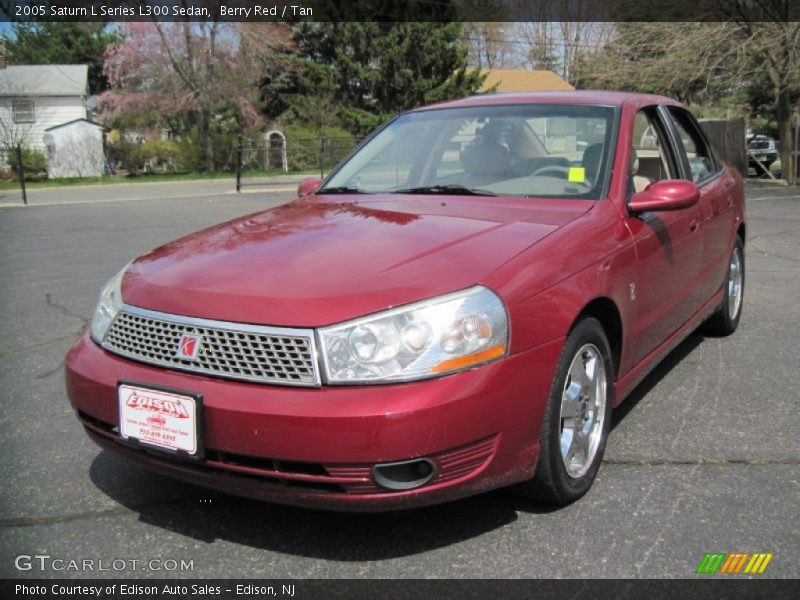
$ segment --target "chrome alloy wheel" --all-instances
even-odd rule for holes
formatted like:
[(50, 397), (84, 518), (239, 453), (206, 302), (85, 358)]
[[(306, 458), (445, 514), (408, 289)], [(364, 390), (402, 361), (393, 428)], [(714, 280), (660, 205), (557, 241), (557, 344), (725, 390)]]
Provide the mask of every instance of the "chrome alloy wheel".
[(733, 251), (729, 268), (728, 291), (728, 311), (730, 320), (735, 320), (738, 315), (742, 301), (743, 281), (741, 248), (736, 246)]
[(607, 377), (604, 361), (600, 351), (594, 344), (586, 343), (576, 353), (569, 368), (562, 395), (560, 417), (560, 447), (562, 459), (568, 475), (572, 478), (578, 478), (584, 475), (591, 466), (602, 438), (606, 414)]

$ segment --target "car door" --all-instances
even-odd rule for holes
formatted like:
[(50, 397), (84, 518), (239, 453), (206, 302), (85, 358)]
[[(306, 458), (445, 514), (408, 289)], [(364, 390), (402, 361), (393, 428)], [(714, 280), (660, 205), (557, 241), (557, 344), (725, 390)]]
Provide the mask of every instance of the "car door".
[(699, 207), (701, 218), (701, 230), (703, 241), (703, 250), (695, 293), (696, 297), (694, 301), (698, 308), (719, 290), (726, 276), (736, 215), (734, 204), (736, 180), (717, 158), (698, 123), (687, 110), (670, 105), (665, 111), (670, 119), (683, 168), (683, 178), (694, 181), (700, 191)]
[[(699, 207), (695, 205), (681, 210), (647, 212), (627, 215), (626, 225), (633, 237), (636, 250), (636, 280), (630, 291), (636, 314), (633, 356), (634, 363), (640, 361), (688, 320), (697, 309), (693, 288), (699, 274), (702, 245)], [(654, 106), (639, 110), (634, 121), (628, 197), (655, 181), (680, 178), (683, 174), (681, 160), (676, 153), (668, 124), (662, 111)]]

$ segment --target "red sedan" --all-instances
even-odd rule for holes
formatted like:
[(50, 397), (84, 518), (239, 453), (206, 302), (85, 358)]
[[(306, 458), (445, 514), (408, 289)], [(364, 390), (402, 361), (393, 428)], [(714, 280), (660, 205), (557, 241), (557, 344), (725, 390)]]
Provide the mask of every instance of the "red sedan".
[(669, 98), (634, 94), (578, 92), (480, 96), (426, 107), (400, 115), (373, 134), (324, 181), (303, 181), (299, 200), (191, 235), (135, 259), (104, 286), (90, 329), (67, 354), (66, 381), (71, 402), (88, 434), (101, 446), (153, 470), (205, 486), (272, 501), (342, 510), (394, 509), (439, 502), (509, 485), (540, 501), (565, 505), (587, 492), (600, 466), (613, 410), (663, 357), (700, 324), (719, 335), (735, 331), (742, 311), (745, 227), (742, 178), (717, 157), (691, 113)]

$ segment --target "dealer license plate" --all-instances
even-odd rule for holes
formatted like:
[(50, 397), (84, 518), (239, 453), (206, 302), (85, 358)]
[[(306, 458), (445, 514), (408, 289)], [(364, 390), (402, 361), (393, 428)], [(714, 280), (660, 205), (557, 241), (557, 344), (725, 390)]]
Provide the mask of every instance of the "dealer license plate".
[(118, 386), (119, 420), (120, 433), (122, 437), (146, 445), (185, 453), (197, 456), (200, 450), (198, 430), (200, 421), (201, 399), (199, 395), (191, 395), (156, 389), (121, 382)]

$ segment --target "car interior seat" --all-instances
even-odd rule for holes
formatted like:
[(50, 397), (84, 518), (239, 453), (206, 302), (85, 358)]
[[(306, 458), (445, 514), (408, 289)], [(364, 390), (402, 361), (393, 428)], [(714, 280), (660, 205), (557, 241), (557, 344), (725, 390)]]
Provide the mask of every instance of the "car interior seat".
[(581, 163), (585, 171), (586, 178), (592, 182), (596, 182), (599, 173), (600, 165), (604, 147), (604, 144), (600, 143), (595, 143), (586, 147), (582, 156)]
[[(631, 167), (630, 171), (635, 192), (640, 192), (646, 189), (655, 179), (641, 175), (640, 172), (642, 162), (640, 160), (637, 152), (635, 149), (631, 149)], [(660, 159), (654, 163), (656, 167), (659, 167)], [(652, 161), (646, 161), (648, 164)]]
[(473, 185), (478, 185), (507, 177), (511, 171), (511, 162), (508, 148), (496, 141), (484, 141), (470, 144), (463, 149), (460, 158), (462, 166), (468, 175), (468, 181)]

